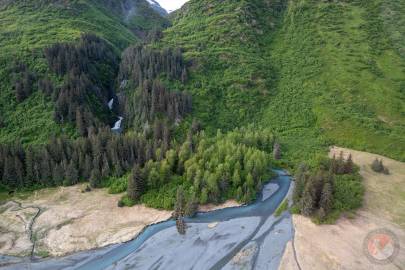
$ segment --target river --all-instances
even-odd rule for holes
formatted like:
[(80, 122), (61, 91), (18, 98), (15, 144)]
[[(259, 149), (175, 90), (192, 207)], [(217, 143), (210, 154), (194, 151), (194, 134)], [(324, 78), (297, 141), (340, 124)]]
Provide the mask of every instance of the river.
[[(280, 170), (275, 170), (278, 176), (265, 185), (260, 195), (254, 203), (245, 206), (222, 209), (206, 213), (199, 213), (193, 218), (186, 219), (188, 228), (186, 235), (178, 235), (175, 225), (175, 221), (171, 220), (149, 226), (135, 239), (126, 243), (114, 245), (104, 248), (77, 253), (65, 257), (46, 259), (36, 261), (26, 260), (0, 268), (9, 270), (32, 269), (44, 270), (73, 269), (93, 270), (104, 269), (200, 269), (258, 269), (277, 270), (286, 245), (293, 238), (294, 234), (290, 212), (286, 211), (276, 218), (273, 213), (285, 198), (290, 197), (293, 186), (290, 177)], [(0, 260), (12, 260), (16, 258), (0, 257)]]

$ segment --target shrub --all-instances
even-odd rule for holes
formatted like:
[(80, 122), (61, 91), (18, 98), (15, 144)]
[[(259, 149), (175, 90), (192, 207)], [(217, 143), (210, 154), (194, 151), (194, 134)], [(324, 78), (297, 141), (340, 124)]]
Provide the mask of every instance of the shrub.
[(381, 160), (380, 160), (376, 158), (371, 165), (372, 170), (378, 173), (389, 174), (389, 172), (388, 168), (386, 168), (383, 164), (382, 158)]

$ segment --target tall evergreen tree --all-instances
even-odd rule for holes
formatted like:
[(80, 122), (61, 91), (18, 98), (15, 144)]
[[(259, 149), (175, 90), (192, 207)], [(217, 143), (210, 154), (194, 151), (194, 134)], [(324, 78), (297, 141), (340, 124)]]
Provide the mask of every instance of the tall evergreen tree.
[(301, 164), (298, 170), (297, 174), (295, 178), (295, 184), (293, 194), (293, 199), (294, 203), (298, 203), (300, 200), (304, 191), (305, 185), (305, 177), (306, 171), (307, 169), (305, 164)]
[[(333, 192), (331, 183), (327, 182), (326, 182), (323, 187), (321, 197), (319, 206), (323, 209), (324, 213), (322, 214), (325, 215), (325, 216), (329, 214), (332, 208), (333, 200)], [(323, 218), (325, 217), (320, 217)]]
[(275, 160), (277, 160), (281, 159), (281, 147), (279, 143), (275, 143), (273, 149), (273, 156)]
[(309, 216), (313, 214), (315, 207), (315, 202), (313, 194), (312, 185), (309, 183), (308, 183), (305, 188), (301, 199), (301, 213), (306, 216)]
[(184, 235), (186, 234), (186, 224), (183, 217), (181, 216), (177, 218), (176, 219), (176, 227), (179, 234)]
[(92, 188), (96, 188), (100, 187), (100, 185), (101, 175), (99, 170), (95, 168), (91, 172), (90, 180), (89, 180), (91, 189)]
[(185, 213), (186, 200), (183, 188), (181, 185), (177, 190), (175, 207), (174, 212), (174, 218), (183, 217)]
[(141, 171), (138, 165), (135, 165), (132, 171), (132, 173), (128, 180), (128, 184), (127, 191), (128, 197), (133, 201), (138, 201), (143, 193), (144, 191), (145, 185), (144, 181), (142, 177)]
[(350, 153), (349, 156), (345, 163), (344, 168), (344, 172), (345, 174), (349, 174), (353, 173), (353, 169), (354, 165), (353, 163), (352, 156)]

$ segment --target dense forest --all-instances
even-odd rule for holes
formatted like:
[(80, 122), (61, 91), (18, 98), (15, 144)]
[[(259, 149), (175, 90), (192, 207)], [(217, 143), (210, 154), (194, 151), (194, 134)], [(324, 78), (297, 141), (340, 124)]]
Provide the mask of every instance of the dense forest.
[(142, 202), (152, 207), (158, 208), (171, 209), (175, 206), (178, 188), (181, 187), (186, 202), (192, 204), (220, 203), (227, 199), (234, 198), (241, 202), (249, 202), (256, 198), (257, 192), (261, 190), (262, 184), (267, 181), (272, 174), (271, 165), (273, 147), (275, 138), (269, 129), (255, 129), (251, 127), (239, 129), (226, 133), (219, 132), (214, 136), (207, 136), (204, 131), (199, 131), (196, 124), (192, 126), (185, 142), (180, 145), (175, 149), (171, 149), (164, 154), (158, 149), (155, 160), (148, 160), (143, 169), (136, 166), (128, 179), (128, 194), (122, 200), (123, 205), (131, 205), (135, 202)]
[[(0, 80), (5, 83), (0, 86), (0, 174), (2, 186), (7, 190), (66, 185), (89, 180), (91, 187), (108, 187), (110, 192), (127, 194), (120, 201), (121, 206), (143, 203), (153, 207), (169, 209), (178, 208), (182, 215), (198, 203), (220, 202), (228, 198), (236, 198), (242, 202), (251, 201), (276, 164), (297, 174), (297, 187), (295, 197), (295, 211), (324, 222), (360, 205), (362, 193), (360, 177), (351, 161), (339, 157), (329, 160), (319, 159), (332, 144), (378, 153), (400, 160), (404, 160), (404, 86), (403, 27), (399, 10), (404, 6), (401, 1), (334, 1), (270, 1), (192, 0), (168, 19), (160, 17), (152, 10), (131, 16), (132, 3), (142, 2), (141, 8), (148, 8), (145, 1), (88, 1), (70, 1), (67, 5), (52, 5), (61, 1), (40, 1), (40, 5), (29, 1), (11, 1), (0, 12), (10, 22), (1, 29)], [(42, 17), (55, 22), (54, 32), (47, 31), (36, 20), (39, 11)], [(113, 134), (110, 129), (118, 117), (123, 117), (123, 134)], [(107, 105), (113, 99), (112, 109)], [(62, 18), (54, 21), (56, 14)]]

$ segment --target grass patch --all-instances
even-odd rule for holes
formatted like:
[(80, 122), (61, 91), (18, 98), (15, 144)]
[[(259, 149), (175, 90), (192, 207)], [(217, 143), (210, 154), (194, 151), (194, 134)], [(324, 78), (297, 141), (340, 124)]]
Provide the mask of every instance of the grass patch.
[(274, 214), (276, 216), (274, 217), (279, 217), (284, 211), (288, 210), (288, 201), (289, 200), (285, 199), (283, 201), (276, 210)]

